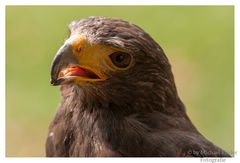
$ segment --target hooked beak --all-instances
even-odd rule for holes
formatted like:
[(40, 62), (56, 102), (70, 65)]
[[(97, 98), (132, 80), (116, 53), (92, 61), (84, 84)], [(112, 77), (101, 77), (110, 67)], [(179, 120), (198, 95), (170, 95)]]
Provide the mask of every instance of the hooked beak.
[(58, 51), (53, 60), (51, 68), (51, 79), (50, 83), (55, 86), (56, 85), (60, 85), (64, 78), (59, 78), (59, 74), (63, 68), (66, 68), (70, 63), (76, 65), (78, 65), (78, 61), (76, 57), (74, 55), (72, 51), (72, 47), (71, 44), (67, 43), (68, 44), (64, 44)]
[[(62, 84), (65, 84), (73, 81), (77, 83), (82, 82), (92, 82), (105, 80), (105, 76), (101, 75), (100, 70), (93, 68), (94, 64), (89, 65), (85, 65), (87, 61), (88, 63), (88, 58), (84, 57), (77, 58), (73, 51), (72, 44), (71, 44), (67, 42), (59, 49), (54, 59), (53, 60), (51, 68), (51, 79), (50, 83), (54, 86)], [(85, 63), (85, 64), (80, 64), (79, 61), (80, 63), (79, 59), (80, 60)]]

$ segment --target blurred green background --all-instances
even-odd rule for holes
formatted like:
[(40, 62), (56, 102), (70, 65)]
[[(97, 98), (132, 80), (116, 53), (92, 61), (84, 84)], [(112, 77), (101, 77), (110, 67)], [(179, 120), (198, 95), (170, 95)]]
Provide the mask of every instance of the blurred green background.
[(90, 16), (104, 16), (120, 18), (127, 20), (141, 27), (153, 37), (161, 46), (165, 51), (172, 65), (179, 94), (187, 108), (188, 113), (193, 122), (202, 134), (210, 140), (233, 155), (234, 147), (234, 6), (228, 6), (130, 6), (30, 6), (7, 6), (6, 9), (6, 156), (45, 156), (44, 147), (49, 123), (53, 118), (60, 99), (59, 87), (51, 87), (49, 83), (50, 77), (50, 64), (56, 52), (63, 42), (68, 33), (67, 24), (73, 20), (83, 18)]

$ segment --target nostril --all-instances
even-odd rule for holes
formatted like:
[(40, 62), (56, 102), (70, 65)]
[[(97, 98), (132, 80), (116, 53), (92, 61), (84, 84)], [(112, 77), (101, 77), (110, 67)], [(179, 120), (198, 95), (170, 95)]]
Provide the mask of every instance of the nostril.
[(81, 47), (78, 47), (76, 50), (76, 52), (79, 52), (77, 53), (81, 52)]

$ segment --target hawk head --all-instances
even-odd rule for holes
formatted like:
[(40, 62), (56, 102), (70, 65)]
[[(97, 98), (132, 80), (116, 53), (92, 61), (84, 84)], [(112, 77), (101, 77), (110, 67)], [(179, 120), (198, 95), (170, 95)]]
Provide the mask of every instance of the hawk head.
[(70, 34), (62, 46), (58, 51), (52, 63), (51, 74), (51, 85), (65, 85), (62, 87), (72, 88), (80, 90), (85, 93), (78, 93), (85, 97), (84, 100), (94, 104), (96, 100), (101, 105), (110, 105), (119, 106), (119, 108), (125, 108), (126, 112), (161, 109), (167, 112), (172, 112), (180, 102), (177, 93), (170, 65), (161, 47), (145, 32), (137, 26), (126, 21), (103, 17), (91, 17), (71, 22), (69, 26)]

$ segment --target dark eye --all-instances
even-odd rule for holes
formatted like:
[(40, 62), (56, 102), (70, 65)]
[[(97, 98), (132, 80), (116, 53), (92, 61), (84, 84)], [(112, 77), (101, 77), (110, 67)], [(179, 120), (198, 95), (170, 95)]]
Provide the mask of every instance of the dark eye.
[(122, 52), (115, 52), (111, 54), (110, 57), (114, 65), (115, 65), (120, 68), (126, 68), (131, 62), (131, 58), (130, 54)]

